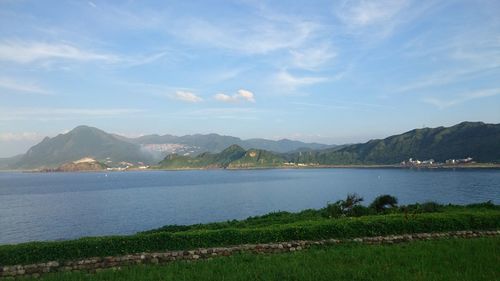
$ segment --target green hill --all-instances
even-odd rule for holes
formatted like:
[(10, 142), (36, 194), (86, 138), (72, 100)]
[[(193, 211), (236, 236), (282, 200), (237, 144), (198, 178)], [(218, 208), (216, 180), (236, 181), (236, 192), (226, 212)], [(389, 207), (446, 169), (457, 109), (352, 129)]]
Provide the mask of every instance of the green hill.
[(411, 158), (423, 160), (432, 159), (442, 162), (448, 159), (458, 159), (471, 157), (478, 162), (500, 162), (500, 124), (487, 124), (480, 122), (464, 122), (451, 127), (444, 127), (417, 129), (398, 135), (379, 140), (372, 140), (365, 143), (351, 145), (338, 149), (323, 150), (286, 154), (287, 160), (298, 163), (315, 163), (323, 165), (373, 164), (394, 164)]
[(139, 145), (133, 144), (119, 139), (114, 136), (96, 128), (85, 126), (80, 126), (65, 134), (61, 134), (52, 138), (46, 137), (43, 141), (29, 149), (27, 153), (22, 156), (9, 166), (12, 168), (25, 168), (54, 167), (86, 157), (91, 157), (100, 161), (110, 161), (117, 163), (122, 161), (133, 162), (151, 162), (150, 158), (142, 152)]
[(170, 169), (195, 168), (243, 168), (268, 167), (277, 166), (282, 164), (286, 161), (281, 157), (268, 151), (252, 149), (247, 151), (237, 145), (232, 145), (219, 153), (203, 153), (197, 156), (193, 157), (176, 155), (176, 154), (169, 155), (159, 163), (160, 167)]

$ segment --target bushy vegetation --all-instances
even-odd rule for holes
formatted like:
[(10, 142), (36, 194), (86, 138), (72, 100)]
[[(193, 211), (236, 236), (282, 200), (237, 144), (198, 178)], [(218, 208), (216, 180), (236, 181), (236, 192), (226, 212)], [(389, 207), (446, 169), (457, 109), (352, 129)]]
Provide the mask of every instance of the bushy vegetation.
[(390, 208), (394, 208), (397, 206), (398, 202), (397, 198), (393, 196), (389, 195), (385, 194), (387, 195), (381, 195), (375, 198), (373, 202), (370, 204), (370, 208), (374, 209), (375, 210), (379, 213), (383, 212)]
[(244, 221), (192, 226), (173, 226), (146, 233), (127, 236), (117, 236), (86, 238), (76, 240), (49, 242), (38, 242), (0, 246), (0, 265), (37, 263), (52, 260), (67, 260), (98, 256), (121, 255), (131, 253), (170, 250), (183, 250), (201, 247), (211, 247), (253, 243), (260, 243), (296, 240), (313, 240), (333, 238), (344, 238), (409, 233), (461, 230), (483, 230), (500, 228), (500, 212), (497, 205), (489, 206), (465, 207), (444, 207), (443, 212), (431, 213), (418, 213), (408, 216), (394, 208), (394, 213), (378, 215), (355, 217), (344, 217), (335, 219), (325, 218), (323, 214), (325, 210), (308, 210), (295, 214), (283, 212), (271, 214), (262, 217), (250, 218)]
[(300, 252), (269, 255), (260, 255), (244, 254), (193, 263), (181, 261), (163, 265), (132, 266), (119, 271), (107, 270), (91, 275), (83, 273), (60, 273), (48, 275), (36, 280), (45, 281), (63, 281), (92, 280), (96, 281), (133, 280), (234, 280), (242, 281), (267, 280), (301, 280), (305, 281), (338, 280), (403, 280), (407, 281), (418, 280), (467, 280), (484, 281), (497, 280), (500, 275), (499, 262), (500, 238), (492, 238), (437, 240), (433, 241), (418, 241), (407, 244), (393, 245), (374, 245), (352, 244), (336, 245), (332, 247), (319, 247)]

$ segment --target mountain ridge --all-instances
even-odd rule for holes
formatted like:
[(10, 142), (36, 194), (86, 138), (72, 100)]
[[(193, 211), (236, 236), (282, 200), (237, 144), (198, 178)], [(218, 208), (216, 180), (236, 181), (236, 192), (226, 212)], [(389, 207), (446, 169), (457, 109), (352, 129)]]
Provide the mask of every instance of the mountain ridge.
[(481, 122), (463, 122), (453, 126), (445, 127), (414, 129), (398, 135), (394, 135), (383, 139), (376, 139), (363, 143), (346, 146), (342, 148), (330, 150), (320, 150), (295, 154), (289, 154), (287, 160), (306, 163), (316, 163), (325, 165), (338, 164), (346, 165), (353, 164), (395, 164), (410, 158), (419, 159), (433, 159), (437, 161), (470, 157), (479, 162), (500, 162), (500, 124), (489, 124)]
[(0, 169), (6, 170), (13, 169), (24, 169), (55, 168), (65, 163), (70, 162), (86, 157), (92, 157), (110, 166), (115, 166), (122, 162), (132, 162), (139, 165), (146, 164), (155, 164), (169, 154), (179, 152), (183, 154), (196, 155), (207, 152), (214, 153), (220, 152), (233, 144), (238, 144), (247, 147), (254, 145), (258, 147), (270, 147), (275, 149), (279, 152), (291, 150), (300, 147), (328, 147), (328, 145), (320, 144), (310, 144), (298, 141), (285, 142), (261, 139), (254, 139), (254, 143), (247, 143), (240, 138), (215, 134), (196, 134), (177, 137), (169, 134), (163, 135), (156, 134), (143, 136), (136, 138), (129, 138), (115, 134), (111, 134), (97, 128), (84, 125), (79, 125), (69, 132), (52, 137), (46, 137), (40, 142), (32, 147), (24, 154), (9, 158), (0, 158)]
[[(245, 154), (225, 165), (216, 161), (217, 155), (198, 157), (184, 157), (172, 156), (160, 162), (160, 168), (252, 168), (306, 166), (364, 165), (392, 165), (397, 164), (410, 158), (424, 160), (432, 159), (436, 161), (443, 162), (449, 159), (457, 159), (472, 157), (475, 161), (482, 162), (500, 163), (500, 124), (488, 124), (481, 122), (463, 122), (450, 127), (443, 127), (414, 129), (398, 135), (394, 135), (383, 139), (375, 139), (368, 142), (318, 150), (301, 151), (286, 153), (275, 153), (264, 150), (247, 150)], [(261, 155), (265, 155), (265, 160), (259, 161)], [(254, 153), (250, 158), (249, 153)]]

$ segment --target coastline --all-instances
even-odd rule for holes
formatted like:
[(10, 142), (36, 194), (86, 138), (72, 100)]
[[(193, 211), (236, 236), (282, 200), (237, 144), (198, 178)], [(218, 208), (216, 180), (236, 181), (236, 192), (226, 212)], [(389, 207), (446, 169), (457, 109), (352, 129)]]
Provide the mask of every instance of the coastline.
[(113, 172), (162, 171), (178, 171), (211, 170), (258, 170), (281, 169), (285, 170), (288, 169), (406, 169), (429, 170), (445, 170), (456, 169), (465, 170), (472, 169), (470, 170), (481, 169), (500, 169), (500, 164), (490, 163), (473, 163), (475, 164), (452, 165), (410, 166), (403, 166), (399, 164), (387, 165), (379, 165), (375, 164), (371, 165), (311, 165), (302, 166), (294, 165), (273, 166), (259, 167), (229, 167), (225, 168), (209, 167), (197, 167), (165, 168), (157, 166), (153, 166), (147, 169), (133, 168), (119, 171), (115, 170), (92, 170), (70, 171), (55, 171), (51, 170), (47, 171), (36, 169), (0, 170), (0, 172), (40, 173), (66, 173), (70, 172), (75, 173), (102, 172), (109, 173)]

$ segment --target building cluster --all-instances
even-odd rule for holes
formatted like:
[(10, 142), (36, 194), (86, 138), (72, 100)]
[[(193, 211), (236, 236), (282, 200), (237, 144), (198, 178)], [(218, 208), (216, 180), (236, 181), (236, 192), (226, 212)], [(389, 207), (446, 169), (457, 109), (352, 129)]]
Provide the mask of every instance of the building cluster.
[(424, 160), (422, 161), (417, 159), (409, 158), (409, 160), (407, 161), (403, 161), (402, 160), (401, 165), (406, 166), (416, 166), (425, 165), (425, 166), (429, 165), (433, 165), (435, 164), (435, 160), (433, 159)]
[(444, 162), (447, 164), (462, 164), (469, 163), (473, 162), (471, 157), (466, 157), (468, 158), (460, 159), (449, 159)]
[(453, 165), (462, 164), (473, 163), (471, 156), (463, 159), (449, 159), (445, 161), (445, 163), (436, 162), (434, 159), (422, 160), (423, 161), (416, 159), (410, 158), (406, 161), (402, 161), (400, 164), (403, 166), (411, 167), (418, 166), (425, 166), (423, 167), (430, 166), (441, 166), (446, 164), (447, 165)]

